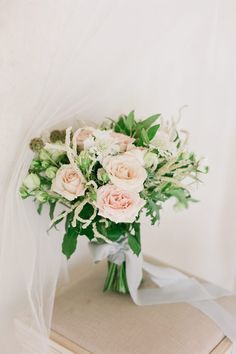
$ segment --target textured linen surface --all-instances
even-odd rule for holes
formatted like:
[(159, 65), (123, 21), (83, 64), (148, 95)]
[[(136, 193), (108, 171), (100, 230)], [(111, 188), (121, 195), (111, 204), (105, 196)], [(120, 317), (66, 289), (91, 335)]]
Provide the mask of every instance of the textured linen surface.
[[(94, 266), (91, 273), (80, 281), (56, 300), (52, 328), (56, 332), (92, 353), (101, 354), (141, 354), (145, 353), (156, 354), (207, 354), (223, 339), (223, 334), (215, 324), (198, 310), (187, 304), (174, 304), (150, 306), (136, 306), (128, 296), (117, 295), (113, 293), (104, 294), (100, 291), (104, 281), (104, 275), (106, 268), (106, 263)], [(218, 302), (236, 317), (236, 296), (222, 299)], [(152, 286), (145, 282), (143, 286)]]
[[(145, 252), (198, 276), (232, 289), (235, 282), (235, 202), (236, 190), (233, 186), (236, 177), (235, 142), (235, 64), (236, 60), (235, 19), (236, 4), (234, 0), (200, 0), (196, 2), (184, 0), (118, 0), (20, 0), (4, 1), (0, 1), (0, 41), (1, 55), (0, 78), (0, 144), (2, 161), (0, 179), (1, 205), (0, 273), (0, 337), (1, 349), (4, 354), (45, 354), (47, 350), (47, 335), (50, 328), (52, 312), (58, 277), (63, 265), (65, 277), (68, 268), (60, 253), (62, 232), (46, 235), (48, 220), (47, 212), (39, 219), (30, 202), (23, 202), (18, 198), (17, 190), (25, 174), (32, 155), (28, 150), (28, 140), (53, 126), (63, 127), (63, 121), (77, 117), (90, 121), (98, 122), (106, 116), (115, 117), (122, 112), (127, 112), (135, 108), (139, 117), (160, 111), (168, 118), (186, 103), (190, 108), (184, 111), (182, 127), (186, 127), (192, 135), (192, 147), (201, 153), (207, 153), (211, 170), (205, 185), (195, 196), (202, 201), (185, 213), (175, 215), (167, 205), (159, 228), (151, 228), (145, 219), (143, 223), (143, 248)], [(74, 279), (81, 270), (79, 262), (88, 264), (86, 242), (81, 238), (78, 247), (80, 251), (70, 263), (69, 272)], [(23, 344), (23, 350), (19, 343), (17, 337)]]

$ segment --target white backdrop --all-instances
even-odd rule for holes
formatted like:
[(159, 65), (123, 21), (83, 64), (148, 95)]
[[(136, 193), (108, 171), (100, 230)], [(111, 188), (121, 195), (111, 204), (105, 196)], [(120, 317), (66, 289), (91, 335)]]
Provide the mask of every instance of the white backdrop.
[[(106, 116), (116, 117), (119, 113), (135, 109), (139, 117), (161, 111), (166, 118), (177, 115), (180, 106), (187, 104), (189, 109), (184, 110), (181, 125), (191, 132), (191, 146), (202, 155), (206, 155), (210, 166), (210, 172), (203, 185), (194, 194), (202, 203), (192, 205), (188, 211), (175, 213), (169, 204), (162, 213), (160, 227), (151, 227), (144, 219), (143, 230), (143, 252), (189, 272), (229, 288), (235, 287), (236, 265), (236, 215), (235, 211), (236, 149), (236, 109), (235, 100), (236, 66), (236, 27), (235, 22), (236, 2), (232, 0), (179, 0), (139, 0), (99, 1), (53, 0), (41, 1), (37, 0), (1, 1), (0, 3), (0, 48), (1, 53), (0, 84), (0, 137), (2, 166), (0, 185), (2, 194), (6, 189), (15, 163), (22, 149), (22, 142), (29, 128), (37, 122), (77, 115), (84, 119), (99, 120)], [(81, 270), (79, 262), (90, 262), (85, 240), (80, 240), (80, 251), (70, 263), (72, 277), (76, 277)]]

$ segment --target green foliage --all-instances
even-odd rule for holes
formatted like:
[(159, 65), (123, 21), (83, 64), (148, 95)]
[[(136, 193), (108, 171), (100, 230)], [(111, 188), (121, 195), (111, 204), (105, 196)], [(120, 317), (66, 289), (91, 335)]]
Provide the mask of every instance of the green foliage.
[(78, 221), (75, 228), (74, 226), (73, 228), (72, 223), (74, 215), (74, 212), (72, 212), (67, 215), (65, 223), (65, 234), (63, 240), (62, 247), (62, 251), (65, 256), (66, 256), (68, 260), (74, 252), (75, 252), (77, 244), (77, 238), (78, 236), (81, 232), (81, 225)]
[(121, 223), (117, 224), (110, 221), (109, 222), (109, 226), (106, 227), (105, 223), (104, 222), (100, 222), (101, 220), (102, 219), (98, 219), (98, 221), (96, 225), (99, 232), (107, 238), (112, 241), (117, 241), (121, 238), (120, 237), (125, 235), (127, 231), (127, 224), (123, 223)]
[(129, 131), (132, 136), (132, 133), (136, 125), (134, 111), (131, 111), (128, 115), (126, 119), (125, 121), (124, 119), (124, 122), (126, 126), (126, 127)]
[(171, 188), (165, 193), (170, 197), (175, 197), (177, 202), (176, 201), (175, 208), (180, 209), (184, 208), (188, 208), (188, 204), (190, 200), (190, 195), (188, 191), (182, 188)]
[(140, 223), (136, 222), (132, 224), (133, 230), (134, 233), (129, 233), (128, 236), (128, 243), (132, 251), (133, 251), (138, 257), (141, 251), (141, 246), (140, 229)]
[(42, 210), (43, 206), (43, 203), (39, 203), (37, 209), (38, 214), (41, 215)]
[(28, 198), (30, 195), (30, 193), (29, 193), (27, 188), (23, 185), (20, 187), (20, 192), (19, 190), (21, 198), (24, 199)]
[(153, 140), (153, 138), (154, 138), (156, 134), (158, 129), (160, 128), (160, 124), (156, 125), (155, 125), (149, 128), (147, 132), (148, 137), (149, 141)]
[(127, 118), (127, 116), (123, 115), (125, 116), (120, 116), (117, 121), (114, 125), (114, 131), (118, 133), (122, 133), (128, 135), (130, 135), (130, 131), (126, 124), (125, 123), (125, 122)]
[(56, 202), (53, 202), (49, 201), (49, 214), (51, 221), (54, 217), (54, 213), (56, 205)]
[[(91, 172), (93, 172), (92, 169), (94, 166), (93, 165), (95, 164), (94, 161), (91, 156), (87, 151), (81, 151), (79, 155), (76, 160), (77, 163), (81, 171), (86, 178), (87, 180), (91, 180)], [(91, 167), (92, 164), (92, 168)]]
[(81, 231), (81, 235), (83, 235), (87, 237), (90, 241), (94, 238), (94, 234), (92, 226), (92, 222), (87, 228), (82, 228)]
[(52, 180), (48, 178), (47, 177), (42, 175), (37, 175), (39, 176), (42, 189), (45, 190), (46, 188), (46, 190), (51, 188)]
[(41, 162), (41, 160), (37, 159), (33, 159), (30, 166), (29, 170), (30, 174), (32, 171), (32, 173), (39, 172), (43, 170)]
[(154, 126), (153, 125), (160, 116), (160, 114), (156, 114), (149, 117), (142, 121), (138, 122), (135, 119), (135, 113), (136, 112), (132, 111), (127, 115), (123, 115), (119, 117), (117, 122), (114, 123), (114, 130), (119, 133), (126, 134), (126, 135), (134, 137), (136, 141), (135, 142), (137, 146), (148, 146), (151, 140), (155, 137), (156, 133), (160, 126), (159, 124)]
[(151, 222), (152, 226), (153, 225), (158, 221), (160, 220), (160, 211), (162, 208), (161, 204), (156, 204), (158, 203), (152, 200), (153, 199), (148, 199), (146, 202), (145, 206), (146, 210), (146, 216), (150, 216)]
[(82, 219), (89, 219), (92, 215), (94, 211), (94, 207), (89, 203), (86, 203), (81, 211), (79, 215)]
[(77, 229), (72, 227), (68, 229), (64, 236), (62, 246), (62, 251), (65, 256), (66, 256), (68, 260), (74, 252), (75, 252), (77, 244), (77, 238), (79, 234)]
[(153, 115), (138, 123), (138, 127), (143, 128), (146, 130), (150, 128), (156, 121), (159, 117), (160, 119), (160, 114), (156, 114), (154, 115)]
[(134, 135), (135, 139), (136, 137), (136, 142), (138, 146), (147, 146), (149, 145), (151, 140), (155, 137), (156, 133), (160, 126), (159, 124), (154, 126), (152, 126), (160, 116), (160, 114), (156, 114), (156, 115), (151, 116), (144, 120), (137, 123), (136, 131)]

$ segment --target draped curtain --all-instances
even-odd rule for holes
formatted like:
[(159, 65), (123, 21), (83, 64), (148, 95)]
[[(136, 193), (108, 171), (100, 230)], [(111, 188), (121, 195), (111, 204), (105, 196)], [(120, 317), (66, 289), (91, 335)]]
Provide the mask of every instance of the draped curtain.
[(170, 202), (162, 212), (160, 227), (152, 227), (143, 219), (143, 253), (153, 256), (191, 273), (231, 289), (235, 288), (236, 260), (235, 182), (236, 176), (236, 108), (235, 103), (236, 63), (236, 28), (235, 23), (236, 3), (232, 0), (201, 0), (197, 1), (151, 0), (96, 0), (21, 0), (1, 1), (0, 3), (0, 141), (2, 166), (0, 176), (1, 207), (0, 270), (1, 305), (4, 312), (1, 323), (1, 344), (5, 354), (20, 353), (17, 340), (12, 339), (14, 333), (24, 341), (23, 353), (45, 353), (47, 344), (41, 337), (47, 338), (58, 277), (61, 270), (68, 267), (73, 279), (82, 267), (81, 262), (90, 262), (85, 240), (80, 240), (78, 253), (68, 266), (60, 253), (61, 234), (54, 234), (49, 238), (45, 232), (48, 220), (46, 214), (39, 220), (31, 204), (20, 201), (17, 189), (26, 171), (31, 155), (28, 151), (28, 141), (50, 127), (78, 117), (86, 121), (99, 121), (106, 117), (116, 117), (135, 108), (138, 117), (159, 112), (166, 118), (177, 117), (182, 106), (187, 105), (181, 115), (180, 128), (187, 128), (191, 135), (190, 147), (207, 156), (210, 167), (210, 174), (193, 194), (202, 202), (191, 206), (190, 210), (175, 214)]

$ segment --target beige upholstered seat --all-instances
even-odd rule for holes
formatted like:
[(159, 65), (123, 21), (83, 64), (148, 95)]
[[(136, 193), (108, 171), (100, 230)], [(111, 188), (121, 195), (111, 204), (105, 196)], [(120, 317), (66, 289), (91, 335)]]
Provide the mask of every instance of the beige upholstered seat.
[[(129, 296), (112, 293), (103, 293), (102, 288), (106, 272), (105, 263), (94, 266), (92, 271), (69, 290), (57, 299), (54, 312), (52, 331), (52, 337), (59, 342), (69, 343), (67, 348), (73, 348), (72, 352), (78, 353), (111, 354), (209, 354), (223, 340), (224, 336), (221, 330), (207, 317), (198, 310), (187, 304), (177, 304), (139, 307), (134, 304)], [(226, 306), (236, 318), (236, 297), (222, 299), (218, 301)], [(230, 353), (228, 342), (224, 342), (225, 348), (222, 352), (217, 350), (217, 354)]]

